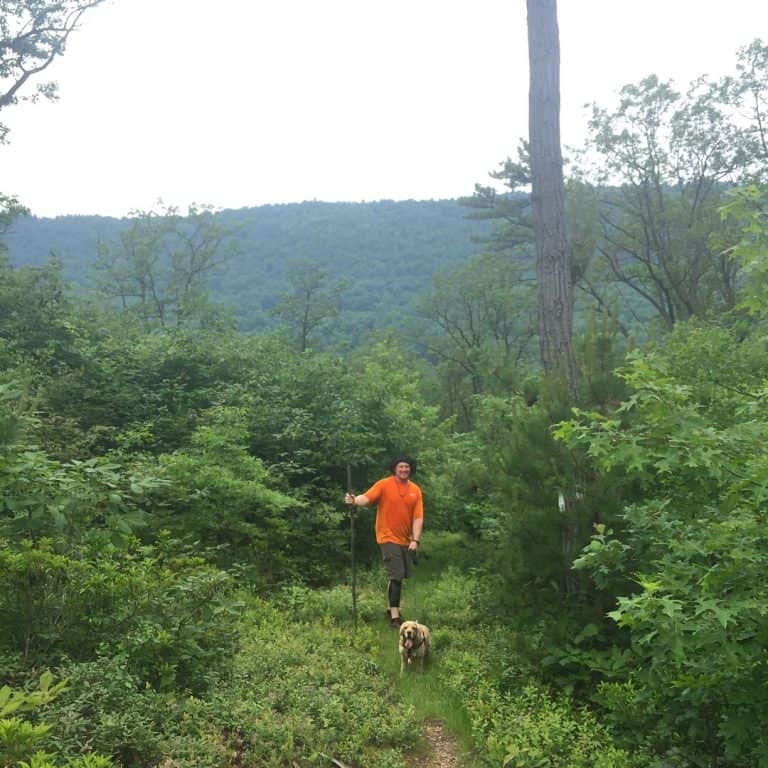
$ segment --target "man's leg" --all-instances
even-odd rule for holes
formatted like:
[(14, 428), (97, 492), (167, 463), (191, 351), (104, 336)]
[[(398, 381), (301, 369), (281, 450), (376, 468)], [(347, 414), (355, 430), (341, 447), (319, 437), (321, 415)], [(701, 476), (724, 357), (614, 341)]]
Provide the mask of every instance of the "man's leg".
[(390, 616), (390, 619), (398, 619), (400, 616), (400, 605), (402, 581), (398, 580), (390, 579), (388, 587), (388, 600)]
[(407, 564), (403, 554), (404, 548), (395, 543), (385, 543), (380, 545), (380, 549), (389, 581), (387, 597), (390, 620), (393, 626), (399, 625), (401, 619), (400, 608), (400, 599), (403, 579), (407, 576)]

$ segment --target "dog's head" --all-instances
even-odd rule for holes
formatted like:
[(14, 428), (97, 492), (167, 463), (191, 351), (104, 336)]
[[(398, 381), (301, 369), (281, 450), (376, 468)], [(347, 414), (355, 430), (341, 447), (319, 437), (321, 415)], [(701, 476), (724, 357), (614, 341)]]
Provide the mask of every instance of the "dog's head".
[(411, 650), (419, 645), (423, 640), (421, 629), (417, 621), (404, 621), (400, 627), (399, 633), (401, 646), (407, 650)]

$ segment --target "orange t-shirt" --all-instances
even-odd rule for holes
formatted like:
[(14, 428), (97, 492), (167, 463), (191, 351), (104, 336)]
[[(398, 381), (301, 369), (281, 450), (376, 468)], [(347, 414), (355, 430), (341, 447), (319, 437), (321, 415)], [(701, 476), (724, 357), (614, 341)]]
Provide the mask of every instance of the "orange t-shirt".
[(413, 520), (417, 518), (423, 518), (423, 507), (421, 489), (410, 480), (406, 483), (401, 483), (393, 475), (378, 481), (364, 494), (371, 502), (377, 502), (377, 512), (375, 524), (376, 539), (378, 544), (393, 543), (407, 547), (411, 539)]

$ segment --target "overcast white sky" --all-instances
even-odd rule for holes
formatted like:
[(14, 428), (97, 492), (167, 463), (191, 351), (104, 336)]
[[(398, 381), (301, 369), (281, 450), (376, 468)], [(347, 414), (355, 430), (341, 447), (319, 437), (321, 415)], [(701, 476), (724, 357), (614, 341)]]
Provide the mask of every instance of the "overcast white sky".
[[(6, 108), (1, 119), (12, 128), (9, 146), (0, 147), (0, 191), (16, 194), (40, 217), (79, 212), (121, 216), (136, 208), (150, 209), (158, 198), (183, 208), (192, 201), (230, 208), (315, 199), (329, 201), (450, 198), (466, 195), (510, 154), (527, 131), (528, 64), (525, 0), (110, 0), (88, 14), (66, 53), (47, 72), (61, 84), (59, 102)], [(734, 70), (736, 50), (758, 36), (768, 40), (768, 0), (559, 0), (563, 143), (577, 145), (584, 138), (585, 102), (596, 101), (608, 107), (620, 87), (654, 72), (683, 86), (697, 74), (724, 75)]]

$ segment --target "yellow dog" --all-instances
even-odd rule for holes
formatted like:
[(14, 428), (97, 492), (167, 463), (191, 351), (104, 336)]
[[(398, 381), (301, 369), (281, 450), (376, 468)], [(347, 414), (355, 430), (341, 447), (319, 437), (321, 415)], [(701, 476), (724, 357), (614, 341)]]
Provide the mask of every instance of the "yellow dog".
[(404, 674), (407, 666), (415, 662), (418, 669), (423, 673), (425, 660), (429, 654), (431, 641), (429, 628), (425, 625), (415, 621), (404, 621), (400, 627), (399, 634), (400, 673)]

